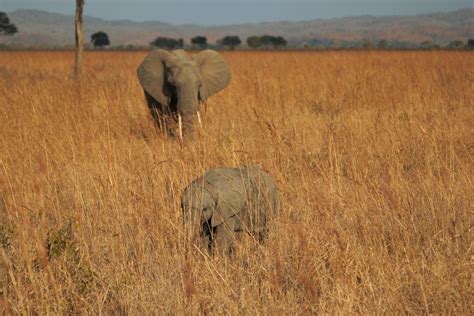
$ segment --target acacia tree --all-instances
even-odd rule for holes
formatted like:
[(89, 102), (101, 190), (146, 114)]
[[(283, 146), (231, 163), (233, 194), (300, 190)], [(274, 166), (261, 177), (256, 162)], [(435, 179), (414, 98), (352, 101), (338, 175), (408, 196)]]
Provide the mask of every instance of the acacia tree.
[(231, 50), (234, 50), (235, 47), (241, 44), (241, 41), (239, 37), (238, 36), (228, 35), (230, 36), (226, 36), (220, 40), (220, 43), (225, 46), (229, 46)]
[(389, 46), (388, 41), (384, 39), (383, 39), (379, 40), (379, 41), (377, 45), (377, 48), (382, 49), (387, 49)]
[(0, 12), (0, 35), (12, 35), (18, 32), (18, 30), (15, 24), (11, 23), (8, 16), (5, 12)]
[(149, 44), (153, 47), (155, 47), (167, 49), (174, 49), (183, 48), (184, 44), (184, 40), (181, 38), (177, 39), (165, 37), (158, 37)]
[(260, 47), (268, 48), (272, 48), (270, 47), (277, 48), (282, 47), (287, 45), (287, 42), (283, 37), (279, 36), (264, 35), (262, 36), (251, 36), (247, 38), (247, 45), (252, 48), (262, 48)]
[(372, 49), (374, 47), (373, 43), (369, 40), (367, 39), (363, 39), (362, 42), (362, 48), (365, 49)]
[(279, 47), (283, 47), (287, 45), (288, 41), (281, 36), (277, 36), (272, 38), (271, 42), (275, 48)]
[(466, 48), (472, 50), (474, 49), (474, 39), (468, 39), (468, 41), (466, 45)]
[(193, 45), (194, 46), (202, 48), (206, 48), (207, 46), (207, 38), (203, 36), (196, 36), (191, 39), (191, 42)]
[(259, 36), (251, 36), (246, 39), (247, 45), (251, 48), (257, 48), (261, 46), (262, 45), (261, 41), (261, 37)]
[(448, 46), (448, 48), (456, 49), (460, 49), (464, 48), (464, 42), (461, 40), (454, 40), (453, 42), (452, 40)]
[(432, 49), (434, 46), (433, 42), (429, 40), (427, 40), (420, 43), (420, 48), (425, 49)]
[(76, 0), (75, 26), (75, 40), (76, 44), (75, 63), (74, 74), (76, 77), (80, 75), (81, 69), (83, 49), (83, 20), (82, 16), (83, 14), (84, 0)]
[(107, 33), (103, 32), (104, 31), (100, 31), (93, 34), (92, 33), (91, 39), (91, 43), (96, 47), (102, 48), (104, 46), (110, 45), (110, 41), (108, 36)]

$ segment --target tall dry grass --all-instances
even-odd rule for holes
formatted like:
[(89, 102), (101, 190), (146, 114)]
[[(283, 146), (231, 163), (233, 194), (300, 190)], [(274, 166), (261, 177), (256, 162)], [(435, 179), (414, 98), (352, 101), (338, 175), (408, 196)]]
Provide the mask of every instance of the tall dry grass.
[[(0, 310), (9, 313), (172, 313), (185, 314), (227, 312), (232, 314), (357, 313), (445, 313), (472, 314), (473, 291), (472, 262), (474, 115), (473, 103), (474, 55), (466, 52), (302, 52), (224, 53), (234, 74), (230, 87), (209, 99), (204, 116), (204, 127), (191, 143), (181, 144), (156, 133), (134, 71), (146, 53), (86, 53), (84, 77), (78, 84), (71, 79), (73, 54), (56, 52), (4, 52), (0, 54), (0, 190), (3, 200), (0, 221)], [(236, 259), (212, 257), (191, 248), (184, 238), (179, 200), (184, 185), (210, 167), (235, 165), (259, 163), (276, 179), (282, 198), (283, 209), (264, 246), (249, 241), (240, 246)]]

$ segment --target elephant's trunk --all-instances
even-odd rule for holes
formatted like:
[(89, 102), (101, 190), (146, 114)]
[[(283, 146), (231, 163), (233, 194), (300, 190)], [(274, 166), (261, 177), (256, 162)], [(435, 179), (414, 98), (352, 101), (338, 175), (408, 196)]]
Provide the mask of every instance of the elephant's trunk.
[(211, 229), (209, 224), (210, 212), (205, 212), (201, 210), (193, 210), (185, 215), (184, 225), (185, 231), (185, 236), (194, 242), (200, 243), (204, 246), (209, 246), (211, 239)]
[(192, 132), (192, 128), (193, 122), (196, 116), (199, 106), (198, 92), (197, 88), (187, 86), (187, 87), (178, 88), (178, 101), (177, 105), (178, 109), (178, 113), (182, 118), (182, 125), (184, 134), (189, 134)]
[(184, 214), (184, 221), (185, 225), (199, 226), (206, 222), (210, 220), (212, 215), (212, 210), (207, 209), (205, 210), (198, 210), (194, 209), (194, 210), (189, 211)]

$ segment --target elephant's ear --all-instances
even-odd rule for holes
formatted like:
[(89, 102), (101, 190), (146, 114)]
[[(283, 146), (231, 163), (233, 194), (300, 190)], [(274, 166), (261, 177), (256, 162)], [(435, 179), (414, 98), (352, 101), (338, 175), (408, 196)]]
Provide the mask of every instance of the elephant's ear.
[(208, 49), (192, 56), (200, 68), (202, 77), (202, 85), (200, 91), (200, 98), (204, 101), (210, 96), (225, 88), (229, 83), (231, 79), (231, 74), (228, 66), (224, 58), (220, 54), (215, 51)]
[(169, 89), (167, 81), (165, 79), (165, 66), (173, 61), (173, 55), (167, 51), (160, 49), (156, 49), (149, 53), (137, 69), (137, 73), (139, 81), (144, 90), (154, 98), (161, 104), (168, 104)]

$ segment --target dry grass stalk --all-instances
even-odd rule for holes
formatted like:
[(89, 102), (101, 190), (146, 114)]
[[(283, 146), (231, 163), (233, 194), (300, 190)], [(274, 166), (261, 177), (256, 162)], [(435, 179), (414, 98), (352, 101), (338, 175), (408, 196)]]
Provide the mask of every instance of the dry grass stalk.
[[(0, 190), (4, 200), (2, 240), (8, 241), (8, 250), (0, 249), (0, 267), (6, 267), (8, 284), (0, 299), (0, 309), (13, 313), (129, 312), (134, 314), (172, 312), (183, 314), (227, 312), (233, 314), (274, 313), (472, 313), (472, 280), (473, 138), (473, 82), (474, 56), (466, 52), (255, 52), (226, 52), (234, 78), (228, 89), (209, 100), (203, 123), (192, 143), (168, 140), (155, 130), (134, 72), (145, 53), (86, 52), (79, 86), (70, 77), (74, 54), (66, 52), (0, 52)], [(260, 163), (278, 182), (284, 208), (265, 245), (257, 248), (251, 242), (240, 247), (236, 260), (202, 255), (184, 239), (179, 197), (187, 183), (210, 167)], [(73, 230), (64, 241), (65, 250), (48, 259), (48, 244), (70, 220)]]

